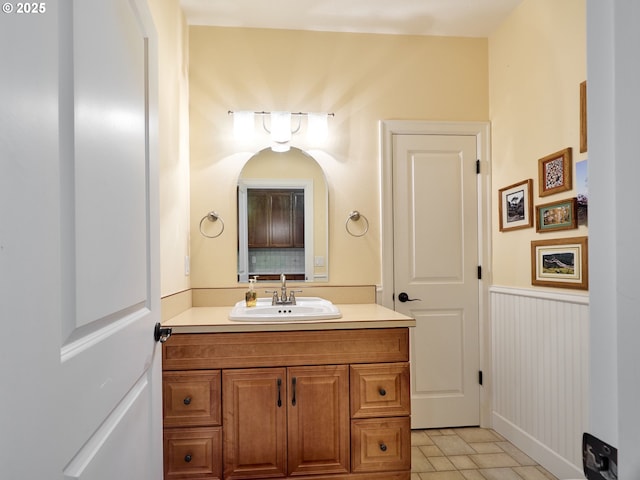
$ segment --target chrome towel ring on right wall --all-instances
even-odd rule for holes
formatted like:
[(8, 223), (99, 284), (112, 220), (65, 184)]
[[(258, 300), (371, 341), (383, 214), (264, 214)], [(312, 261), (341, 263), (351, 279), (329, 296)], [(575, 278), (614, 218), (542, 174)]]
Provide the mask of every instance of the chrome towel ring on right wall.
[[(354, 210), (354, 211), (350, 212), (347, 219), (345, 223), (345, 228), (347, 232), (351, 235), (355, 237), (361, 237), (365, 235), (368, 231), (369, 227), (369, 223), (366, 217), (358, 211)], [(364, 221), (364, 229), (359, 233), (354, 233), (350, 228), (350, 222), (357, 222), (361, 220)]]

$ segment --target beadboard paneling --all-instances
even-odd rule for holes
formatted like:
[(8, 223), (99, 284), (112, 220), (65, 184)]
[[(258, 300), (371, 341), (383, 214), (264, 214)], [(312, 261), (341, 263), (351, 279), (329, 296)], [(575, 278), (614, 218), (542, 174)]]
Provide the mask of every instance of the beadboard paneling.
[(557, 294), (545, 291), (493, 287), (490, 291), (493, 362), (493, 404), (492, 421), (495, 429), (560, 478), (582, 477), (581, 438), (587, 426), (588, 412), (588, 382), (589, 308), (587, 295)]

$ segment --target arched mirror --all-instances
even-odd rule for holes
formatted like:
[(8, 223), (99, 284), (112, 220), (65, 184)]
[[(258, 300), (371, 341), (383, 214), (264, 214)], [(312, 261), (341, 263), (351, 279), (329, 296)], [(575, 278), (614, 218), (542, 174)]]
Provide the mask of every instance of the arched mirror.
[(238, 282), (247, 282), (250, 277), (258, 276), (258, 281), (277, 281), (283, 272), (287, 277), (287, 281), (302, 281), (311, 282), (328, 281), (328, 190), (324, 173), (315, 159), (302, 150), (292, 147), (288, 152), (274, 152), (269, 148), (262, 150), (249, 159), (241, 172), (238, 183)]

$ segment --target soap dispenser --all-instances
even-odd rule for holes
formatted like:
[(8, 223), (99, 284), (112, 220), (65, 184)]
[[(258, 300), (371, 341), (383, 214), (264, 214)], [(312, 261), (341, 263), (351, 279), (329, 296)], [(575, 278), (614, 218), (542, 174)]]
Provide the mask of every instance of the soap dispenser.
[(255, 307), (257, 303), (257, 294), (254, 288), (255, 284), (257, 280), (257, 276), (253, 276), (255, 277), (249, 279), (249, 289), (246, 293), (245, 298), (247, 308), (248, 307)]

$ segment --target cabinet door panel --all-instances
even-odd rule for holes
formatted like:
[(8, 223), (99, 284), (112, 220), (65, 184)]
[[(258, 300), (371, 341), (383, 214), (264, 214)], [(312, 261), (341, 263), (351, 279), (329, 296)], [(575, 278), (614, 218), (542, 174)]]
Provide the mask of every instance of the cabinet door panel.
[(304, 248), (305, 242), (305, 233), (304, 222), (305, 218), (304, 213), (304, 193), (293, 193), (293, 203), (292, 212), (293, 210), (292, 226), (293, 246), (296, 248)]
[(247, 197), (248, 206), (247, 208), (248, 218), (248, 246), (253, 248), (260, 247), (268, 247), (270, 243), (269, 233), (270, 225), (271, 197), (268, 193), (263, 193), (251, 191)]
[(293, 245), (292, 234), (292, 208), (291, 193), (271, 193), (271, 241), (270, 246), (275, 247), (290, 247)]
[(349, 468), (349, 372), (347, 365), (334, 366), (295, 367), (288, 369), (288, 423), (288, 455), (289, 475), (341, 473), (347, 473)]
[(282, 368), (263, 368), (260, 369), (224, 370), (222, 375), (223, 389), (223, 405), (224, 469), (225, 479), (277, 477), (286, 475), (286, 370)]

